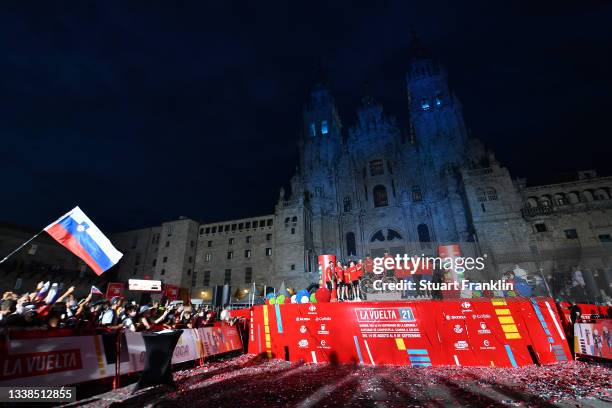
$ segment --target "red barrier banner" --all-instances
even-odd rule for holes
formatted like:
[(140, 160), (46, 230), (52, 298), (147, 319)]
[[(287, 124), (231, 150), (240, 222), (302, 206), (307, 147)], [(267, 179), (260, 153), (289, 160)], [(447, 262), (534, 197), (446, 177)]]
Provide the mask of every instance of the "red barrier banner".
[(577, 356), (589, 356), (612, 360), (612, 319), (603, 319), (595, 323), (578, 323), (574, 325), (574, 350)]
[(118, 282), (110, 282), (108, 284), (105, 297), (109, 299), (116, 296), (123, 297), (124, 287), (122, 283)]
[(250, 323), (249, 352), (266, 354), (270, 357), (283, 358), (288, 354), (290, 361), (302, 360), (315, 363), (329, 361), (375, 365), (380, 364), (423, 366), (439, 365), (492, 366), (521, 366), (538, 362), (544, 364), (567, 360), (571, 357), (552, 299), (546, 298), (528, 299), (484, 299), (428, 301), (290, 304), (257, 306), (253, 308), (253, 316)]
[[(114, 376), (116, 358), (116, 337), (98, 334), (82, 336), (71, 335), (59, 336), (49, 336), (39, 332), (45, 337), (30, 337), (28, 331), (10, 331), (8, 341), (3, 342), (0, 351), (0, 386), (22, 385), (31, 386), (69, 385)], [(173, 364), (191, 361), (226, 352), (242, 349), (242, 342), (236, 327), (223, 324), (195, 329), (185, 329), (179, 339), (172, 358)], [(120, 360), (120, 374), (127, 374), (141, 371), (144, 366), (145, 345), (141, 333), (125, 332)]]

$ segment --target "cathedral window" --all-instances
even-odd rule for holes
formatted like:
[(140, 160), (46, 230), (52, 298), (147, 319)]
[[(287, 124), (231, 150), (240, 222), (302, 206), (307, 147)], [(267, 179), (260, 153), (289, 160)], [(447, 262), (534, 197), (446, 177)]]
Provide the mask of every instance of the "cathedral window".
[(419, 224), (417, 228), (417, 231), (420, 243), (422, 248), (430, 248), (431, 244), (430, 245), (431, 239), (428, 227), (426, 224)]
[(487, 193), (487, 198), (490, 202), (491, 201), (497, 200), (497, 193), (495, 189), (491, 187), (488, 187), (486, 191)]
[(383, 175), (384, 173), (384, 165), (383, 160), (372, 160), (374, 161), (370, 161), (370, 172), (371, 176)]
[(324, 120), (321, 124), (321, 133), (324, 135), (328, 133), (328, 122)]
[(344, 212), (350, 212), (351, 210), (351, 201), (350, 197), (346, 196), (348, 197), (344, 197), (343, 203), (344, 205)]
[(352, 232), (348, 232), (346, 235), (346, 240), (347, 256), (352, 256), (356, 255), (356, 247), (355, 234)]
[(396, 192), (394, 180), (392, 178), (391, 182), (392, 190), (393, 197), (396, 197)]
[(286, 217), (284, 221), (285, 227), (287, 228), (289, 226), (290, 218), (288, 217)]
[(389, 174), (393, 174), (393, 171), (391, 161), (387, 161), (387, 166)]
[(485, 193), (484, 189), (479, 188), (476, 191), (477, 200), (480, 202), (483, 202), (487, 201), (486, 193)]
[(430, 104), (428, 100), (426, 99), (422, 99), (421, 104), (421, 109), (425, 111), (429, 110), (430, 108)]
[(422, 195), (420, 187), (421, 186), (415, 185), (413, 186), (412, 187), (412, 198), (413, 202), (417, 202), (422, 201)]
[(378, 231), (372, 235), (370, 242), (374, 242), (379, 241), (384, 242), (385, 240), (385, 238), (382, 230), (380, 230)]
[(390, 229), (388, 231), (387, 237), (387, 241), (392, 241), (396, 239), (401, 240), (402, 238), (402, 237), (397, 231)]
[(388, 204), (388, 200), (386, 187), (382, 185), (378, 185), (374, 187), (373, 191), (374, 203), (374, 207), (380, 207), (387, 206)]
[(322, 188), (320, 187), (315, 187), (315, 196), (319, 197), (322, 196)]
[(314, 122), (310, 124), (310, 133), (311, 137), (317, 136), (316, 135), (316, 125)]

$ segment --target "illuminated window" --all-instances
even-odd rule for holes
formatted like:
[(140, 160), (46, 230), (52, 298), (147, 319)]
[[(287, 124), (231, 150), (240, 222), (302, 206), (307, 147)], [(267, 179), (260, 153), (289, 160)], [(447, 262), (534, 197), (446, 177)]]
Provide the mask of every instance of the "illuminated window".
[(425, 111), (429, 110), (430, 109), (430, 105), (428, 101), (425, 99), (424, 98), (421, 102), (421, 109)]
[(310, 124), (310, 133), (312, 137), (316, 136), (316, 126), (314, 122)]
[(435, 105), (437, 106), (441, 106), (441, 95), (439, 92), (437, 95), (436, 93), (435, 101)]
[(323, 120), (321, 124), (321, 133), (323, 134), (327, 134), (328, 132), (328, 125), (327, 121)]

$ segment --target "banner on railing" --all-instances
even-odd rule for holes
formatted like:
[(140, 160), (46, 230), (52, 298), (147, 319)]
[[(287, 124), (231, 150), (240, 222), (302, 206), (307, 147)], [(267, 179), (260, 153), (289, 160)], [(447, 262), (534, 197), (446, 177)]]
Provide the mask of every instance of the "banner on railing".
[[(24, 332), (4, 343), (4, 350), (0, 350), (0, 386), (15, 385), (68, 385), (115, 376), (116, 346), (117, 336), (113, 333), (87, 336), (39, 337), (28, 338)], [(221, 325), (196, 329), (184, 329), (174, 352), (172, 363), (180, 363), (194, 360), (213, 355), (241, 349), (242, 343), (237, 330), (234, 326)], [(120, 372), (126, 374), (141, 371), (144, 367), (144, 356), (145, 348), (143, 339), (140, 333), (126, 332), (121, 341)]]
[(384, 302), (287, 304), (256, 306), (250, 323), (249, 352), (277, 358), (288, 358), (292, 361), (302, 360), (315, 363), (331, 361), (371, 365), (384, 364), (419, 366), (444, 365), (489, 366), (520, 366), (536, 363), (546, 364), (570, 360), (571, 355), (552, 299), (546, 298), (528, 299), (505, 299)]

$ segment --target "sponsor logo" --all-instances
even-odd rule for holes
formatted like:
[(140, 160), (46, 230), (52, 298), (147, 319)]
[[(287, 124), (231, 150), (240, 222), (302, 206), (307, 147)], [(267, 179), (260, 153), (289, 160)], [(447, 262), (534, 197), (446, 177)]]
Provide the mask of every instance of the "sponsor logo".
[(485, 322), (480, 322), (480, 327), (478, 331), (479, 334), (490, 334), (491, 332), (488, 328)]
[(454, 346), (456, 350), (465, 350), (468, 348), (468, 344), (467, 341), (465, 341), (461, 340), (463, 341), (458, 341), (454, 343)]
[(318, 329), (317, 334), (322, 335), (328, 335), (329, 333), (329, 332), (326, 327), (326, 324), (324, 323), (323, 322), (320, 326), (319, 331)]
[(475, 314), (471, 316), (473, 317), (471, 318), (476, 319), (490, 319), (491, 317), (491, 315), (489, 314)]
[(323, 339), (320, 341), (320, 345), (316, 348), (328, 349), (332, 348), (331, 347), (327, 345), (327, 343), (325, 339)]
[(317, 308), (314, 304), (310, 304), (310, 306), (308, 308), (308, 314), (317, 314)]
[(451, 320), (466, 319), (466, 316), (462, 315), (447, 315), (445, 316), (446, 320)]
[(60, 372), (78, 370), (82, 369), (81, 353), (79, 349), (69, 349), (46, 352), (39, 352), (10, 355), (3, 355), (0, 359), (0, 380), (24, 377), (43, 375)]
[(465, 301), (461, 303), (462, 311), (462, 313), (469, 312), (473, 311), (471, 303), (467, 301)]
[(455, 325), (453, 329), (455, 333), (462, 333), (463, 331), (463, 327), (461, 325), (457, 324), (458, 325)]
[(491, 346), (489, 340), (485, 339), (486, 340), (483, 340), (482, 346), (479, 348), (482, 350), (495, 350), (496, 348), (495, 346)]
[(306, 333), (307, 329), (306, 330), (306, 326), (302, 325), (299, 330), (302, 334)]
[(308, 347), (309, 344), (307, 339), (302, 339), (298, 342), (298, 346), (301, 348), (305, 348)]
[(310, 321), (310, 318), (308, 317), (296, 317), (296, 321)]
[(320, 318), (318, 315), (315, 319), (315, 321), (329, 321), (333, 319), (329, 316), (321, 316)]

